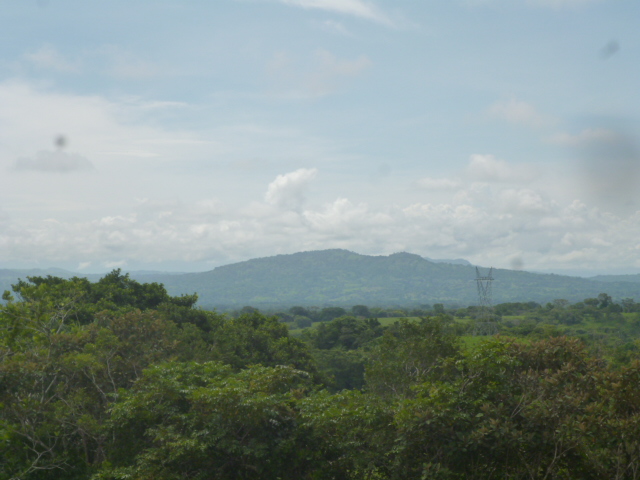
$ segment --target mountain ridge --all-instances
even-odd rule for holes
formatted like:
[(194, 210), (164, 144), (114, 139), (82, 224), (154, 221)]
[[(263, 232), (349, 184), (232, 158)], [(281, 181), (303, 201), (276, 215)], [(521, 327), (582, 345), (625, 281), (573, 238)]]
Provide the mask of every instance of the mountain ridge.
[[(245, 306), (268, 307), (299, 305), (314, 305), (318, 306), (363, 304), (372, 305), (395, 305), (402, 306), (439, 303), (468, 305), (477, 303), (476, 267), (470, 264), (435, 263), (416, 254), (400, 252), (385, 256), (368, 256), (340, 249), (301, 252), (259, 258), (218, 267), (210, 271), (163, 279), (168, 291), (173, 295), (198, 292), (202, 305), (225, 309)], [(575, 302), (606, 292), (616, 298), (640, 298), (640, 286), (631, 282), (609, 282), (552, 274), (540, 274), (494, 268), (494, 303), (514, 301), (531, 301), (546, 302), (559, 298)], [(482, 273), (488, 267), (480, 267)]]
[[(171, 295), (198, 293), (200, 305), (206, 308), (233, 309), (248, 305), (264, 308), (271, 308), (298, 305), (311, 306), (349, 306), (359, 304), (374, 306), (411, 306), (436, 303), (467, 305), (477, 304), (476, 267), (467, 262), (436, 261), (408, 252), (399, 252), (384, 256), (362, 255), (345, 249), (329, 249), (293, 253), (258, 258), (217, 267), (210, 271), (180, 274), (160, 272), (130, 272), (130, 276), (138, 281), (163, 283)], [(586, 278), (500, 269), (493, 269), (493, 303), (532, 301), (544, 303), (561, 298), (574, 302), (606, 292), (616, 299), (628, 297), (640, 300), (640, 284), (633, 281), (618, 281), (619, 276)], [(102, 276), (96, 274), (84, 275), (57, 269), (48, 269), (41, 272), (61, 272), (60, 277), (82, 276), (94, 281)], [(0, 288), (8, 289), (19, 277), (12, 282), (0, 271)], [(29, 270), (27, 275), (39, 275), (38, 270)], [(482, 275), (488, 267), (480, 267)]]

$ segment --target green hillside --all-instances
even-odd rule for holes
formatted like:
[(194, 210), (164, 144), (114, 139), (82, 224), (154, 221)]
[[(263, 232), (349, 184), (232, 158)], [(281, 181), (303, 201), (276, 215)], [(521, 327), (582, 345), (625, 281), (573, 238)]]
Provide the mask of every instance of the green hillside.
[(633, 274), (629, 275), (599, 275), (591, 278), (591, 280), (602, 282), (621, 282), (640, 283), (640, 274)]
[[(436, 303), (468, 305), (477, 303), (476, 267), (458, 260), (454, 263), (445, 263), (428, 260), (415, 254), (397, 253), (387, 256), (367, 256), (344, 250), (329, 250), (304, 252), (256, 259), (219, 267), (207, 272), (183, 274), (155, 272), (131, 272), (131, 277), (139, 281), (163, 283), (171, 295), (198, 293), (200, 306), (224, 309), (233, 309), (247, 305), (266, 307), (301, 305), (330, 306), (348, 306), (360, 304), (372, 306), (413, 306)], [(540, 274), (500, 269), (493, 269), (493, 303), (533, 301), (542, 303), (561, 298), (574, 302), (606, 292), (616, 299), (629, 298), (640, 300), (640, 284), (637, 275), (595, 277), (590, 279), (550, 274)], [(74, 275), (84, 276), (95, 282), (100, 275), (83, 275), (56, 269), (44, 270), (0, 270), (0, 288), (7, 289), (20, 278), (51, 275), (69, 278)], [(482, 267), (481, 274), (487, 274), (488, 268)]]
[[(208, 272), (167, 276), (147, 276), (147, 281), (163, 282), (172, 295), (195, 292), (199, 294), (201, 305), (222, 308), (232, 308), (248, 305), (265, 307), (285, 305), (413, 305), (439, 303), (475, 304), (477, 300), (475, 277), (476, 269), (470, 265), (435, 263), (411, 253), (398, 253), (387, 256), (367, 256), (344, 250), (323, 250), (261, 258), (220, 267)], [(640, 298), (640, 285), (628, 282), (603, 282), (575, 277), (494, 269), (493, 302), (528, 301), (545, 302), (560, 298), (577, 301), (606, 292), (616, 298)], [(481, 273), (486, 275), (487, 269), (482, 268)]]

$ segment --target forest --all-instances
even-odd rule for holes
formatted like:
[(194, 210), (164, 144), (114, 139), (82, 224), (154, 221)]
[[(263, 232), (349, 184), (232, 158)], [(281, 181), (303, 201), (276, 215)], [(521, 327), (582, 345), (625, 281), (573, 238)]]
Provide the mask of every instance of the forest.
[[(28, 277), (4, 293), (0, 313), (0, 480), (248, 479), (640, 479), (640, 304), (629, 298), (615, 300), (606, 293), (574, 303), (561, 299), (542, 304), (526, 300), (495, 305), (489, 318), (475, 306), (447, 309), (442, 303), (409, 310), (365, 306), (312, 308), (297, 306), (268, 313), (249, 306), (224, 314), (197, 308), (197, 295), (170, 296), (161, 283), (140, 283), (117, 269), (94, 283), (84, 278)], [(481, 335), (480, 324), (489, 321), (496, 327), (496, 335)]]

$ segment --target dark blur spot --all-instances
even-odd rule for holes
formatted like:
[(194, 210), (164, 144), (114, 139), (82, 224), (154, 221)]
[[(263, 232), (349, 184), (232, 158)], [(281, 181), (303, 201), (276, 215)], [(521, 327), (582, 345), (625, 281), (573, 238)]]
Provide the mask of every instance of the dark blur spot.
[(510, 260), (511, 269), (514, 270), (522, 270), (524, 266), (524, 263), (521, 257), (515, 257)]
[(601, 59), (605, 60), (611, 57), (617, 53), (620, 49), (619, 43), (615, 40), (611, 40), (601, 49), (600, 53)]
[(49, 0), (36, 0), (36, 3), (39, 8), (44, 8), (48, 7), (49, 4)]
[(58, 135), (54, 140), (54, 145), (59, 149), (63, 149), (67, 146), (68, 142), (67, 138), (63, 135)]
[(639, 199), (640, 167), (640, 154), (633, 137), (618, 130), (602, 130), (600, 135), (595, 136), (584, 144), (581, 148), (581, 177), (584, 182), (583, 187), (591, 202), (608, 211), (618, 214), (628, 214), (640, 209)]

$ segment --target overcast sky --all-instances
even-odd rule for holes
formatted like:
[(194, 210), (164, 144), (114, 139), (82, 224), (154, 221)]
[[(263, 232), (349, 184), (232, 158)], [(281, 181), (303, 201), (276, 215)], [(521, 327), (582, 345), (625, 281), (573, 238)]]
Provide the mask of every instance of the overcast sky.
[(343, 248), (364, 254), (381, 255), (405, 251), (433, 258), (463, 258), (481, 266), (589, 274), (640, 272), (640, 8), (638, 0), (148, 0), (95, 2), (75, 0), (3, 0), (0, 18), (0, 268), (61, 267), (82, 272), (103, 272), (113, 268), (200, 271), (251, 258), (318, 249)]

